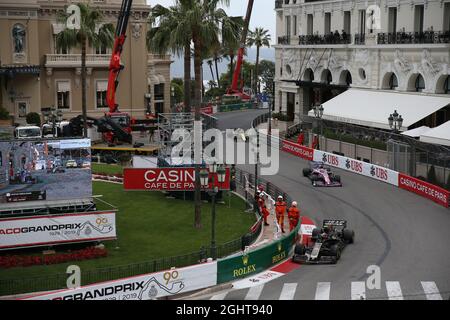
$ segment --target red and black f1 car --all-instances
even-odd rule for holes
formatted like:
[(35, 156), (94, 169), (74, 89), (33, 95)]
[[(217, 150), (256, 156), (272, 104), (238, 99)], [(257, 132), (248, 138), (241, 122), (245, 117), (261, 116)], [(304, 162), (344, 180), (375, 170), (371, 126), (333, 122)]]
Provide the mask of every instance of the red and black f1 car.
[(303, 176), (308, 177), (311, 181), (313, 186), (326, 187), (341, 187), (342, 185), (340, 176), (335, 174), (331, 172), (331, 168), (322, 162), (312, 161), (311, 160), (309, 168), (303, 168)]
[(344, 220), (339, 220), (323, 220), (323, 228), (315, 228), (312, 233), (311, 242), (307, 245), (300, 243), (295, 246), (293, 262), (311, 264), (335, 264), (340, 259), (342, 251), (347, 245), (353, 243), (354, 241), (355, 234), (353, 230), (347, 229), (347, 222)]

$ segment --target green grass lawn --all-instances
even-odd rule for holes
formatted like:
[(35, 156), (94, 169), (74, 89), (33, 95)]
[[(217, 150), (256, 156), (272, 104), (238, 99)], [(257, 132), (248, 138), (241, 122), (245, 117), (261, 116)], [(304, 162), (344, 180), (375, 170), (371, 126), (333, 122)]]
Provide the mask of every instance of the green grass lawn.
[[(103, 182), (93, 182), (93, 195), (104, 195), (101, 199), (118, 207), (117, 221), (118, 241), (110, 241), (105, 243), (108, 250), (108, 257), (104, 258), (57, 265), (25, 267), (26, 268), (0, 269), (0, 279), (13, 279), (64, 273), (68, 265), (73, 264), (79, 265), (83, 271), (100, 268), (143, 262), (158, 258), (185, 254), (197, 251), (203, 246), (209, 246), (211, 231), (211, 205), (204, 203), (202, 207), (202, 223), (203, 227), (199, 230), (194, 228), (194, 207), (193, 202), (180, 200), (166, 199), (163, 193), (157, 192), (124, 192), (122, 185)], [(231, 199), (231, 208), (229, 208), (228, 195), (225, 199), (226, 204), (217, 204), (216, 227), (217, 244), (236, 239), (248, 232), (249, 228), (255, 221), (255, 216), (251, 213), (245, 213), (245, 201), (233, 195)], [(106, 209), (106, 205), (99, 205), (98, 209)]]
[(123, 167), (119, 165), (110, 165), (106, 164), (92, 163), (92, 172), (95, 173), (101, 173), (113, 175), (116, 174), (122, 174), (123, 170)]

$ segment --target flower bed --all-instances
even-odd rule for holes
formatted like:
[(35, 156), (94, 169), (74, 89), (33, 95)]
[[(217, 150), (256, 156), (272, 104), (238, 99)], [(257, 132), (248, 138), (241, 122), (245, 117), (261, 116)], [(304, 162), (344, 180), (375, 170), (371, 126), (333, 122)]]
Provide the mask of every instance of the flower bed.
[(94, 247), (89, 247), (84, 249), (73, 251), (74, 252), (56, 254), (52, 255), (30, 256), (10, 255), (0, 256), (0, 268), (29, 267), (27, 266), (44, 265), (57, 264), (64, 263), (72, 261), (77, 261), (101, 258), (103, 257), (107, 257), (107, 251), (108, 250)]

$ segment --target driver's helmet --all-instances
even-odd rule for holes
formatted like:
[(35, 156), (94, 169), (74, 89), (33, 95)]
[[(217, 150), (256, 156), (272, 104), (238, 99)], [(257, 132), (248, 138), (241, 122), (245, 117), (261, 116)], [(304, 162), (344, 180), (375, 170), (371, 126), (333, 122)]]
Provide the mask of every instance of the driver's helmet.
[(331, 231), (330, 226), (326, 225), (323, 227), (324, 234), (325, 232), (327, 234)]

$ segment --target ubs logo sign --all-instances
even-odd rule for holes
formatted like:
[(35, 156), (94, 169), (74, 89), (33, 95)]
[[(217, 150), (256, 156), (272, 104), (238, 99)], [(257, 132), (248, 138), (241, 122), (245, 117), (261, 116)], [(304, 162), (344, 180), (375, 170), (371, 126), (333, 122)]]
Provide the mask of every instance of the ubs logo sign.
[(370, 170), (370, 175), (371, 173), (372, 177), (380, 178), (379, 179), (387, 181), (388, 179), (388, 172), (386, 169), (380, 168), (373, 166), (372, 166)]
[(336, 156), (329, 154), (324, 153), (322, 157), (322, 161), (325, 163), (327, 163), (333, 166), (339, 166), (339, 158)]
[(345, 165), (347, 169), (352, 171), (362, 173), (363, 169), (362, 164), (359, 162), (349, 159), (347, 159)]

